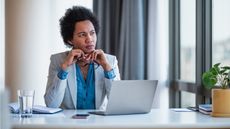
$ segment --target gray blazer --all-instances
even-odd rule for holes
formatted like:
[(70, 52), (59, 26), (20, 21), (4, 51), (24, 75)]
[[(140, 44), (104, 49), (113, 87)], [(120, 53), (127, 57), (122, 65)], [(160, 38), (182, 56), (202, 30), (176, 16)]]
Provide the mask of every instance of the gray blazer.
[[(48, 108), (49, 107), (60, 107), (64, 109), (76, 109), (77, 105), (76, 106), (77, 94), (77, 84), (76, 80), (77, 78), (76, 73), (76, 69), (75, 64), (71, 65), (67, 70), (68, 72), (67, 79), (63, 80), (59, 79), (57, 75), (61, 68), (60, 67), (61, 63), (63, 63), (68, 53), (69, 52), (62, 52), (64, 53), (60, 53), (53, 55), (52, 54), (50, 59), (51, 61), (49, 68), (49, 72), (47, 84), (46, 88), (46, 92), (44, 96), (45, 102)], [(120, 80), (120, 75), (118, 67), (118, 63), (116, 57), (108, 54), (106, 54), (106, 57), (111, 66), (114, 70), (116, 77), (113, 79), (108, 79), (104, 77), (104, 71), (102, 67), (103, 66), (98, 66), (97, 64), (93, 65), (95, 66), (94, 71), (95, 69), (95, 101), (96, 109), (101, 109), (105, 108), (110, 91), (111, 87), (111, 81), (116, 80)]]

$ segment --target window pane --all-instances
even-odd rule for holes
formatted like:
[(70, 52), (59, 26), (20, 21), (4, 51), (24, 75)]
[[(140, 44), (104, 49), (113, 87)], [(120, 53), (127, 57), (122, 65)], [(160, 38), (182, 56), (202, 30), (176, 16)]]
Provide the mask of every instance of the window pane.
[(230, 14), (229, 16), (230, 8), (230, 0), (213, 0), (213, 28), (212, 35), (213, 33), (212, 55), (212, 63), (214, 64), (219, 62), (226, 65), (230, 65)]
[(196, 103), (195, 105), (195, 101), (196, 97), (194, 93), (187, 92), (183, 91), (181, 91), (181, 106), (182, 108), (187, 107), (195, 107)]
[[(196, 64), (195, 60), (195, 56), (196, 32), (195, 33), (196, 29), (196, 0), (181, 0), (180, 7), (180, 80), (188, 82), (195, 82), (195, 64)], [(182, 91), (181, 94), (181, 107), (184, 107), (195, 106), (195, 94), (194, 94), (187, 92)]]
[(180, 64), (181, 68), (180, 75), (180, 79), (184, 81), (195, 82), (195, 45), (196, 37), (195, 33), (196, 27), (196, 15), (195, 17), (196, 9), (196, 0), (181, 0), (180, 11), (180, 46)]

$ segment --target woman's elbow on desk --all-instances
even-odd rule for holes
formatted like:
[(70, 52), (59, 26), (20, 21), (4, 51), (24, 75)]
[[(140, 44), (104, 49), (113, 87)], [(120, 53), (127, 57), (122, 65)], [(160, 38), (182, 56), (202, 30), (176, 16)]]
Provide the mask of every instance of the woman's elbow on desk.
[(56, 99), (54, 99), (48, 98), (51, 96), (44, 95), (44, 98), (46, 106), (52, 108), (56, 108), (60, 107), (60, 103), (57, 102)]

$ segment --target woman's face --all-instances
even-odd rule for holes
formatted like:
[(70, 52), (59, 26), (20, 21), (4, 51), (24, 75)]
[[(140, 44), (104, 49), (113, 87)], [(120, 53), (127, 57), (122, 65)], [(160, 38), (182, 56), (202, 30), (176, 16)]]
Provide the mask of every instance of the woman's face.
[(73, 40), (72, 38), (71, 42), (73, 45), (73, 49), (80, 49), (85, 53), (89, 53), (93, 51), (94, 50), (95, 50), (96, 43), (97, 39), (97, 37), (94, 26), (93, 25), (90, 20), (84, 20), (86, 21), (82, 21), (75, 23), (75, 29), (73, 35)]

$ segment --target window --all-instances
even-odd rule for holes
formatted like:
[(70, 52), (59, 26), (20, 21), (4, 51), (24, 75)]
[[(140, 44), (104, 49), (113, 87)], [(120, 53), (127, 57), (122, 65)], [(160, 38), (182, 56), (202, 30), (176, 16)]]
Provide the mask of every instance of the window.
[(170, 107), (178, 107), (197, 106), (202, 103), (209, 102), (210, 98), (210, 92), (202, 88), (202, 73), (206, 70), (210, 68), (211, 60), (211, 46), (212, 18), (211, 20), (212, 14), (212, 1), (207, 0), (176, 0), (170, 2), (170, 27), (170, 38), (169, 42), (170, 46), (170, 58), (169, 63), (171, 67), (169, 68), (170, 90)]
[(223, 64), (224, 65), (230, 65), (230, 23), (230, 16), (229, 14), (230, 10), (229, 5), (230, 7), (230, 1), (228, 0), (213, 0), (213, 22), (212, 28), (213, 27), (212, 35), (213, 39), (212, 46), (212, 64), (219, 63), (219, 62)]
[(195, 25), (196, 19), (196, 15), (195, 17), (196, 9), (196, 4), (195, 0), (181, 0), (180, 3), (180, 64), (181, 68), (180, 73), (180, 80), (192, 82), (195, 82), (195, 63), (196, 65), (195, 56), (196, 32), (195, 34), (196, 28), (196, 23)]
[[(195, 66), (196, 64), (195, 57), (196, 49), (195, 51), (196, 37), (196, 1), (194, 0), (181, 0), (180, 3), (180, 80), (188, 82), (195, 82)], [(195, 106), (195, 97), (196, 97), (194, 93), (184, 92), (186, 91), (181, 91), (181, 107)]]
[(181, 102), (179, 103), (181, 103), (180, 107), (193, 107), (197, 104), (196, 103), (195, 101), (196, 97), (195, 93), (185, 92), (187, 91), (181, 91)]

